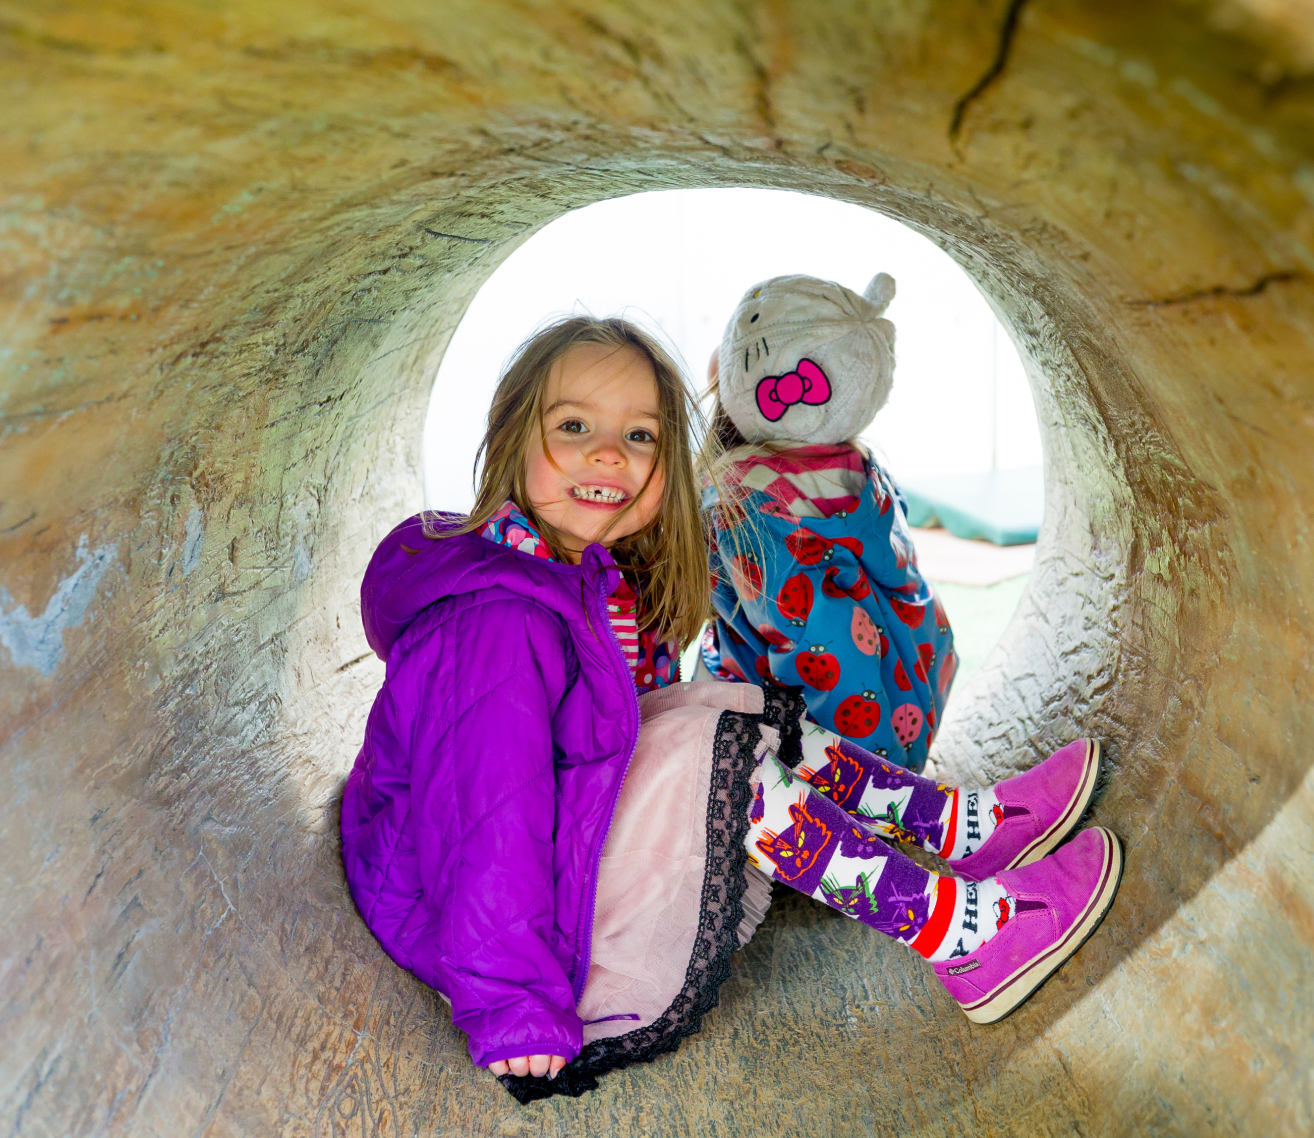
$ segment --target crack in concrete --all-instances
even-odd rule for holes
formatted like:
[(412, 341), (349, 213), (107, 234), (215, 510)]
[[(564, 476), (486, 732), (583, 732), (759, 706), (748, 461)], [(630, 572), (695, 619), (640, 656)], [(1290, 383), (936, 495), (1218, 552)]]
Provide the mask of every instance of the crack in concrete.
[(965, 115), (970, 105), (976, 100), (1001, 76), (1007, 65), (1015, 37), (1022, 9), (1028, 0), (1011, 0), (1000, 29), (998, 48), (991, 64), (974, 85), (955, 104), (948, 132), (950, 142), (956, 142), (961, 130)]
[(1149, 308), (1182, 305), (1217, 297), (1246, 298), (1260, 295), (1272, 285), (1292, 282), (1304, 278), (1305, 274), (1292, 270), (1283, 270), (1264, 274), (1249, 286), (1241, 287), (1219, 285), (1164, 298), (1132, 299), (1124, 302), (1128, 307)]
[(372, 650), (354, 658), (340, 666), (335, 670), (335, 674), (341, 673), (364, 661), (375, 654)]
[(483, 245), (491, 244), (491, 239), (485, 238), (478, 238), (448, 233), (431, 229), (427, 227), (421, 227), (423, 233), (436, 238), (440, 238), (452, 241)]

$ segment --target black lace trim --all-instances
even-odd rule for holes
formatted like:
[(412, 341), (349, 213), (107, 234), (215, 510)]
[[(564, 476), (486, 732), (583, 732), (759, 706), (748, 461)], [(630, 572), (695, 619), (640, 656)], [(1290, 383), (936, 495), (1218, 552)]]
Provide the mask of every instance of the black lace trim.
[(780, 748), (777, 757), (787, 768), (794, 769), (802, 760), (801, 740), (802, 736), (801, 721), (807, 710), (802, 686), (763, 687), (764, 705), (763, 722), (780, 733)]
[(739, 946), (738, 929), (744, 915), (743, 903), (747, 855), (745, 839), (749, 826), (750, 780), (762, 716), (726, 711), (719, 717), (714, 745), (707, 819), (707, 867), (702, 888), (700, 920), (683, 987), (663, 1015), (651, 1024), (624, 1035), (593, 1041), (553, 1081), (545, 1077), (499, 1076), (505, 1088), (523, 1104), (557, 1095), (576, 1097), (597, 1087), (597, 1076), (677, 1050), (684, 1038), (700, 1031), (702, 1017), (718, 1004), (720, 988), (729, 975), (729, 959)]

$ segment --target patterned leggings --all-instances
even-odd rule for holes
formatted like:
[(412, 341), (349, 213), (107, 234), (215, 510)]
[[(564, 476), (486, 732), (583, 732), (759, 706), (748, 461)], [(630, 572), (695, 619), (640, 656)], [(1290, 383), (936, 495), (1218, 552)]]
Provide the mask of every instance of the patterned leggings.
[(953, 791), (829, 735), (824, 748), (803, 746), (801, 761), (791, 768), (769, 751), (759, 764), (746, 844), (751, 862), (766, 874), (930, 956), (944, 940), (957, 909), (975, 895), (975, 885), (964, 882), (960, 892), (955, 878), (931, 873), (889, 843), (888, 839), (910, 841), (939, 852)]

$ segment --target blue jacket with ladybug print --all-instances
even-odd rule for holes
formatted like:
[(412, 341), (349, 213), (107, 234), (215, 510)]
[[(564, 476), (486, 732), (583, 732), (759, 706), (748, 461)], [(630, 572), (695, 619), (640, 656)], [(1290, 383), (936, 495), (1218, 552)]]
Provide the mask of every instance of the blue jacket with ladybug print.
[(922, 771), (957, 667), (952, 635), (943, 607), (917, 569), (911, 540), (891, 477), (866, 454), (842, 445), (801, 447), (738, 462), (724, 482), (724, 498), (709, 489), (703, 507), (710, 513), (709, 540), (716, 619), (709, 626), (703, 642), (703, 660), (716, 677), (733, 681), (803, 686), (810, 719), (912, 771)]

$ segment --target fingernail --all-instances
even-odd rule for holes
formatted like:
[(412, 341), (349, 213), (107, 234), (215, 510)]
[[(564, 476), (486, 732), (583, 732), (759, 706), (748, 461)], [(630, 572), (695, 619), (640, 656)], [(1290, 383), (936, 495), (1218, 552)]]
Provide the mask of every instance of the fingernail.
[(549, 1070), (549, 1079), (554, 1081), (559, 1072)]

